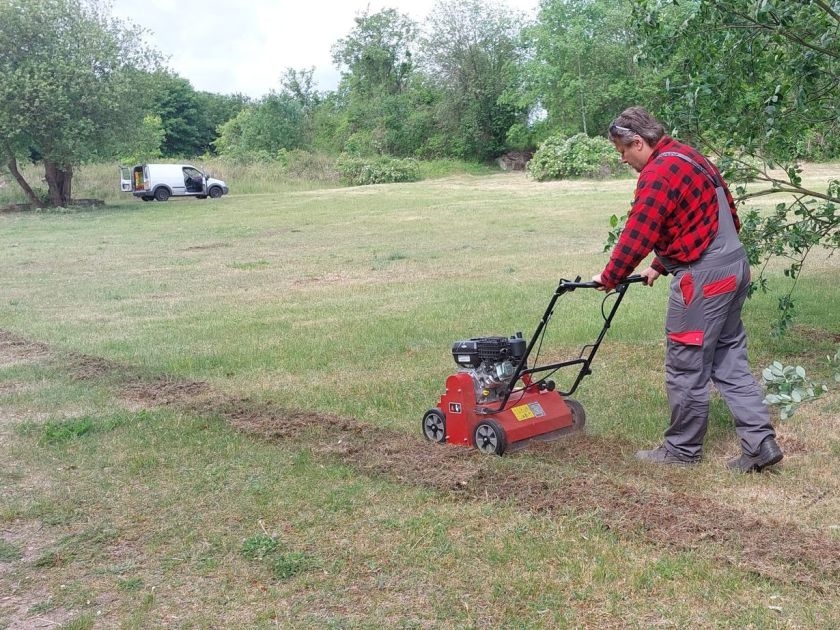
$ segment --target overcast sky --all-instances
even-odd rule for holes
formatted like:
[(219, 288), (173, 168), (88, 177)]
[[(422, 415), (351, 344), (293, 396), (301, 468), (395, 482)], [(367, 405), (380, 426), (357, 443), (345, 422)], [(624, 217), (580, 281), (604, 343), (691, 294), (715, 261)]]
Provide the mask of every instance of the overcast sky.
[[(355, 25), (354, 18), (366, 10), (375, 13), (385, 8), (394, 8), (420, 23), (430, 12), (437, 0), (295, 0), (113, 0), (113, 16), (132, 22), (150, 31), (147, 41), (169, 59), (168, 66), (179, 75), (189, 80), (196, 90), (227, 94), (240, 93), (257, 98), (280, 88), (279, 79), (285, 68), (304, 69), (315, 67), (314, 77), (319, 91), (335, 89), (339, 75), (331, 60), (331, 46), (351, 32)], [(531, 17), (535, 16), (539, 0), (499, 0), (504, 4)]]

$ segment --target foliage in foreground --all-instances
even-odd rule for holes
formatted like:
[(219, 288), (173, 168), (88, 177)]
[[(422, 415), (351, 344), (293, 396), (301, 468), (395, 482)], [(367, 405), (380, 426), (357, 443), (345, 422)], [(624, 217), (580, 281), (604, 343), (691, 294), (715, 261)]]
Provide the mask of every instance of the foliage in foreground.
[[(797, 276), (814, 248), (840, 249), (840, 181), (834, 178), (824, 190), (808, 188), (801, 183), (801, 160), (821, 160), (837, 154), (840, 73), (836, 70), (840, 53), (840, 15), (832, 3), (779, 0), (725, 0), (714, 2), (666, 3), (655, 0), (634, 0), (634, 23), (639, 24), (639, 49), (644, 63), (659, 70), (666, 96), (660, 114), (684, 138), (721, 156), (722, 175), (730, 182), (751, 181), (762, 183), (762, 189), (739, 187), (733, 192), (740, 202), (761, 196), (782, 194), (789, 199), (779, 203), (770, 217), (755, 211), (746, 213), (742, 233), (753, 265), (781, 257), (791, 261), (786, 275), (794, 281), (788, 293), (779, 300), (780, 316), (776, 329), (783, 333), (792, 319), (795, 304), (791, 298)], [(757, 286), (765, 289), (763, 268)]]
[(827, 391), (827, 387), (823, 384), (817, 384), (807, 378), (805, 369), (801, 366), (783, 365), (780, 361), (775, 361), (762, 371), (763, 384), (767, 392), (763, 403), (779, 408), (780, 420), (786, 420), (792, 416), (799, 405), (813, 399)]

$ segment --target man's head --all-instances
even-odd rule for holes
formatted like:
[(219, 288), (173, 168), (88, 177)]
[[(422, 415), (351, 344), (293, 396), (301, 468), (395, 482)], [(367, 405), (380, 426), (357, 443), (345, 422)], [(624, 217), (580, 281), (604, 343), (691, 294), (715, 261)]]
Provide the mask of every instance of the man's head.
[(640, 107), (630, 107), (622, 112), (609, 127), (609, 136), (622, 157), (623, 162), (627, 163), (639, 173), (652, 155), (653, 149), (665, 133), (663, 125), (658, 121), (646, 110)]

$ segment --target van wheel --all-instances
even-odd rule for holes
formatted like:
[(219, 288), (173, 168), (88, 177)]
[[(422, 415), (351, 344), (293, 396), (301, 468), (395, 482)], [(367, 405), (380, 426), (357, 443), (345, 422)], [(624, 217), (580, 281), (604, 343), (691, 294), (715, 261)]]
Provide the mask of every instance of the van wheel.
[(170, 196), (169, 190), (163, 187), (161, 187), (155, 190), (154, 197), (157, 201), (164, 202), (168, 200)]
[(209, 189), (209, 196), (214, 199), (220, 198), (222, 195), (222, 190), (220, 187), (214, 186)]

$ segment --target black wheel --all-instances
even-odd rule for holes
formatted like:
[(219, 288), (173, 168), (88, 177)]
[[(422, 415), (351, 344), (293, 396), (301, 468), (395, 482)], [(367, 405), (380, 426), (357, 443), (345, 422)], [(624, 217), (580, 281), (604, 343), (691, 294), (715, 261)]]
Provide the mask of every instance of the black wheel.
[(494, 420), (486, 420), (479, 423), (476, 427), (474, 433), (474, 440), (477, 449), (485, 453), (490, 454), (502, 455), (505, 451), (507, 446), (507, 438), (505, 433), (501, 426)]
[(165, 202), (170, 198), (170, 193), (168, 189), (164, 187), (161, 187), (155, 190), (154, 197), (157, 201), (161, 202)]
[(433, 442), (443, 443), (446, 439), (446, 423), (444, 414), (437, 407), (426, 412), (423, 418), (423, 433), (426, 438)]
[(154, 200), (154, 197), (152, 196), (142, 196), (141, 199), (145, 202), (149, 202)]
[(576, 430), (584, 427), (586, 419), (586, 416), (584, 408), (577, 400), (571, 399), (564, 399), (564, 401), (571, 411), (573, 418), (573, 426)]
[(222, 195), (222, 190), (219, 186), (214, 186), (209, 189), (208, 193), (210, 198), (216, 199), (221, 197)]
[(204, 194), (200, 195), (196, 195), (196, 198), (199, 199), (206, 199), (207, 197), (207, 195), (203, 195)]

